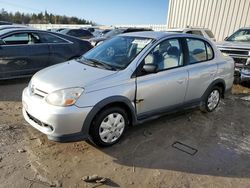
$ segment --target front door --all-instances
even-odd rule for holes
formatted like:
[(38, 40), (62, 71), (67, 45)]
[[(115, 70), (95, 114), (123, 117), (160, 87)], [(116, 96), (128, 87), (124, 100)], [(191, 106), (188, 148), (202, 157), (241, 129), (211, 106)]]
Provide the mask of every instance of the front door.
[(30, 33), (23, 32), (21, 33), (16, 33), (2, 38), (2, 40), (6, 43), (0, 46), (0, 78), (6, 78), (20, 76), (33, 74), (35, 72), (47, 66), (49, 57), (49, 50), (48, 45), (39, 43), (39, 40), (34, 39)]
[(139, 119), (162, 112), (180, 105), (184, 102), (188, 79), (188, 73), (183, 63), (183, 53), (180, 41), (177, 39), (168, 39), (158, 44), (145, 58), (140, 66), (143, 67), (143, 64), (153, 64), (157, 66), (157, 69), (155, 73), (148, 74), (142, 69), (137, 77), (137, 84), (136, 103), (137, 115)]

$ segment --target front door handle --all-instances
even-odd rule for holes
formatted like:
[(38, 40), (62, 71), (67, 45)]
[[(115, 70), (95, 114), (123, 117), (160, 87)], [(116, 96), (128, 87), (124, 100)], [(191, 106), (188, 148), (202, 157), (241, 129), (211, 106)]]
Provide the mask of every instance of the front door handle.
[(136, 102), (137, 104), (140, 103), (144, 101), (144, 99), (136, 99)]
[(177, 83), (181, 84), (186, 80), (184, 79), (179, 79), (181, 80), (177, 80)]

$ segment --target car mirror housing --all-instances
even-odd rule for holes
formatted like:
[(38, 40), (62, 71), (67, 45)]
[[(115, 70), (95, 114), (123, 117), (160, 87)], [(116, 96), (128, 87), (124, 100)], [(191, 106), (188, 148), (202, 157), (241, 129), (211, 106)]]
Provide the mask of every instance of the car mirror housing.
[(143, 71), (147, 73), (155, 73), (157, 69), (157, 65), (153, 64), (145, 64), (143, 67)]
[(228, 36), (224, 38), (225, 42), (228, 38)]

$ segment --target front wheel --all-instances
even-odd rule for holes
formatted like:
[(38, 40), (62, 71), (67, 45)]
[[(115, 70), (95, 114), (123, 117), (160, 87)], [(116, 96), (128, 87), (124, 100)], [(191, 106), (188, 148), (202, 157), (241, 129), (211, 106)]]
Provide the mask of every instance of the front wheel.
[(220, 87), (214, 86), (210, 91), (206, 97), (204, 103), (201, 107), (201, 111), (206, 112), (210, 112), (214, 111), (217, 107), (220, 101), (221, 97), (222, 91)]
[(128, 119), (126, 112), (121, 108), (117, 107), (112, 107), (104, 110), (99, 113), (96, 117), (91, 126), (90, 131), (90, 135), (94, 143), (99, 146), (104, 147), (110, 146), (118, 142), (121, 138), (124, 133), (125, 129), (129, 122)]

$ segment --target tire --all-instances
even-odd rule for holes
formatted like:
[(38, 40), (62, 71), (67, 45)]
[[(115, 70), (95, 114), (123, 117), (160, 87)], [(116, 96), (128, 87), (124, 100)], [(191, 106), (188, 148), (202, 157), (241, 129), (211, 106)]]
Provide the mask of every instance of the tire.
[(98, 146), (103, 147), (107, 147), (113, 145), (118, 142), (124, 134), (125, 130), (129, 123), (128, 117), (126, 111), (123, 109), (119, 107), (111, 107), (106, 109), (105, 109), (99, 113), (97, 115), (92, 123), (91, 127), (90, 128), (90, 135), (93, 142)]
[(200, 109), (203, 112), (211, 112), (215, 110), (220, 102), (222, 94), (222, 89), (220, 87), (216, 86), (214, 86), (209, 92), (206, 96)]

